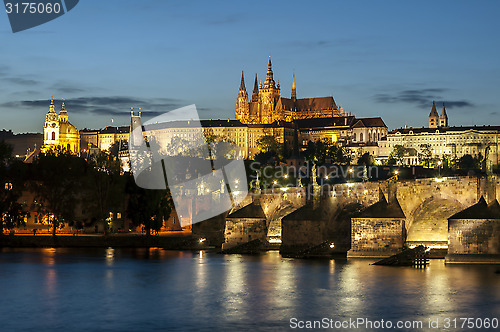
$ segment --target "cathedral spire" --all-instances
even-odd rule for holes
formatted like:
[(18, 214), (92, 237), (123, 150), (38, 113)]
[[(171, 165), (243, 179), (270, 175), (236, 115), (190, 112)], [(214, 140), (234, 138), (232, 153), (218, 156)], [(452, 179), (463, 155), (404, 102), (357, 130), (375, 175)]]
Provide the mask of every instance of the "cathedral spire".
[(258, 83), (257, 74), (255, 76), (254, 86), (252, 96), (252, 102), (256, 102), (258, 101), (259, 87)]
[(240, 86), (240, 90), (246, 90), (245, 84), (244, 81), (244, 73), (242, 70), (241, 82)]
[(296, 94), (296, 88), (295, 79), (295, 75), (293, 72), (292, 92), (291, 90), (291, 99), (295, 101), (297, 97)]
[(268, 68), (265, 82), (264, 83), (264, 88), (275, 88), (275, 82), (273, 78), (272, 64), (271, 61), (271, 55), (269, 55)]

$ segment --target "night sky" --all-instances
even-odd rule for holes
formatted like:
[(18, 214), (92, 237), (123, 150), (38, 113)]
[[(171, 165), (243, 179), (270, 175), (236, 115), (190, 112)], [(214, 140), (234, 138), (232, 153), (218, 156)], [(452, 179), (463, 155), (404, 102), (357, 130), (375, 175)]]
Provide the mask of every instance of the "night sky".
[(51, 22), (23, 32), (12, 33), (5, 10), (0, 13), (0, 127), (19, 132), (41, 132), (52, 93), (60, 109), (60, 99), (65, 98), (70, 121), (80, 129), (129, 124), (130, 107), (143, 109), (145, 119), (182, 106), (196, 104), (201, 118), (233, 118), (242, 69), (250, 95), (255, 74), (264, 81), (269, 53), (272, 57), (275, 80), (280, 82), (283, 96), (290, 97), (292, 75), (295, 71), (298, 98), (332, 95), (339, 106), (359, 117), (381, 116), (391, 130), (406, 125), (416, 127), (426, 125), (432, 101), (436, 100), (439, 111), (445, 102), (451, 125), (499, 124), (500, 50), (500, 19), (500, 1), (196, 1), (126, 0), (82, 0), (72, 11)]

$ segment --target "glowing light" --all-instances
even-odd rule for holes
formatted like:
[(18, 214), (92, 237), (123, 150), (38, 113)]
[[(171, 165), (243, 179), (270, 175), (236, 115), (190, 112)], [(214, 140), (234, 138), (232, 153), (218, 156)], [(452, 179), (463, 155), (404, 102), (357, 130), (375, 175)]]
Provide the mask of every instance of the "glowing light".
[(398, 175), (399, 174), (399, 170), (395, 170), (395, 174)]
[(334, 243), (332, 243), (328, 246), (332, 249), (335, 247)]
[(199, 243), (202, 243), (206, 241), (206, 238), (200, 238), (199, 241)]
[(349, 173), (353, 173), (353, 169), (351, 168), (349, 168)]
[(277, 184), (277, 180), (275, 180), (274, 179), (273, 184)]
[(439, 183), (444, 181), (446, 179), (444, 178), (435, 178), (435, 181)]
[(282, 243), (281, 239), (277, 238), (271, 238), (270, 240), (269, 238), (269, 243)]
[(288, 177), (287, 173), (286, 175), (285, 173), (284, 178), (287, 179)]
[(347, 185), (349, 188), (354, 186), (354, 183), (347, 183)]
[(327, 176), (326, 174), (325, 179), (328, 180), (329, 178), (328, 174)]
[(438, 165), (441, 166), (442, 162), (443, 161), (438, 161)]
[(238, 178), (237, 180), (236, 178), (235, 183), (238, 184), (239, 182)]

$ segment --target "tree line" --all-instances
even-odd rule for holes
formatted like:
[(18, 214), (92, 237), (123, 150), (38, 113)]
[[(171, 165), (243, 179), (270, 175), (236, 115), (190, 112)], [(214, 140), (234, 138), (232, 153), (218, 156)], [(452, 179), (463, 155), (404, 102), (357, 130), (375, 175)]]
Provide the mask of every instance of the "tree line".
[[(147, 234), (160, 228), (173, 210), (173, 203), (168, 189), (162, 190), (145, 190), (138, 187), (130, 174), (121, 172), (120, 164), (117, 154), (102, 151), (84, 158), (73, 155), (63, 148), (58, 147), (40, 154), (30, 165), (12, 158), (12, 148), (0, 140), (0, 232), (25, 225), (25, 218), (32, 216), (38, 221), (45, 220), (49, 222), (53, 235), (66, 224), (77, 229), (85, 226), (102, 224), (105, 235), (108, 231), (108, 219), (111, 211), (123, 211), (132, 222), (133, 226), (143, 225)], [(35, 201), (23, 203), (19, 200), (24, 192), (32, 192)], [(85, 209), (85, 220), (76, 220), (76, 207)]]

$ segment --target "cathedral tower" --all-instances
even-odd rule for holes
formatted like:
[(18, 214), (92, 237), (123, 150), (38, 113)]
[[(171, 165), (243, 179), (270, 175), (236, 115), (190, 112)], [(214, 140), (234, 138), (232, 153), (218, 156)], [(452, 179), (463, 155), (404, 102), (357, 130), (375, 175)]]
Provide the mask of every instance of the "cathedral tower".
[(277, 102), (280, 97), (280, 92), (279, 85), (277, 88), (273, 76), (271, 58), (269, 55), (268, 68), (265, 81), (262, 89), (260, 89), (259, 93), (262, 104), (261, 107), (261, 121), (265, 124), (269, 124), (277, 120), (283, 120), (283, 116), (275, 112), (275, 106)]
[(443, 105), (442, 111), (440, 117), (440, 126), (443, 127), (448, 127), (448, 118), (446, 112), (444, 102)]
[(429, 128), (438, 128), (439, 124), (439, 116), (436, 109), (435, 103), (433, 100), (433, 103), (430, 114), (429, 115)]
[(242, 122), (243, 123), (248, 123), (249, 110), (249, 106), (248, 93), (247, 93), (244, 81), (244, 75), (242, 70), (242, 73), (241, 80), (236, 106), (236, 120), (238, 120)]

